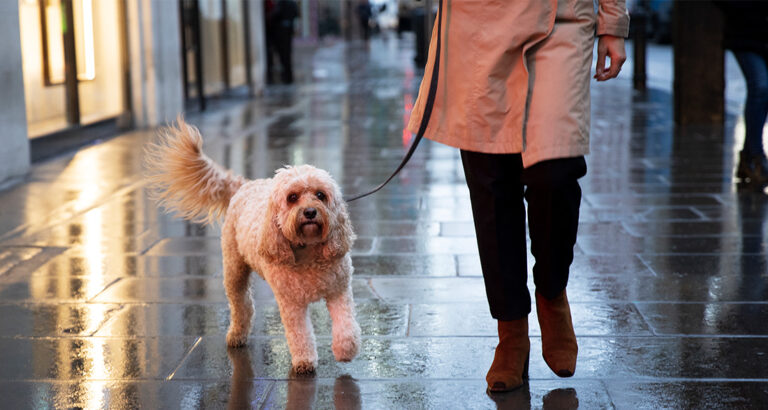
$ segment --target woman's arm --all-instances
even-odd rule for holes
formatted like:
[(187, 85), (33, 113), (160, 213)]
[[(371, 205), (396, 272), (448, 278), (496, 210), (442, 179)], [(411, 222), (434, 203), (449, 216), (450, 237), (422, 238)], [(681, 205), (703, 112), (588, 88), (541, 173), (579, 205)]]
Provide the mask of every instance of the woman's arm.
[[(628, 36), (630, 19), (626, 8), (626, 4), (625, 0), (599, 0), (597, 26), (596, 34), (599, 36), (597, 53), (598, 52), (596, 71), (594, 77), (599, 81), (603, 81), (614, 78), (618, 75), (622, 65), (626, 59), (626, 54), (624, 44), (624, 38)], [(610, 66), (606, 68), (606, 57), (610, 58)]]

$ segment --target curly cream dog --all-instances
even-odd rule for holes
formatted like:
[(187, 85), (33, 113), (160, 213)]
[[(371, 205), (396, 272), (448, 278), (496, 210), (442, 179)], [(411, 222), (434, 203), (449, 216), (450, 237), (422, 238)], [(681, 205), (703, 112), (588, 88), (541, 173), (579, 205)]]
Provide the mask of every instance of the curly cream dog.
[(271, 286), (278, 305), (292, 359), (293, 370), (298, 373), (312, 372), (318, 364), (313, 328), (308, 316), (308, 304), (324, 298), (332, 320), (332, 350), (337, 361), (349, 361), (357, 355), (360, 344), (360, 328), (356, 321), (351, 284), (352, 266), (349, 252), (355, 237), (339, 187), (326, 171), (307, 165), (278, 169), (273, 178), (249, 180), (221, 168), (202, 152), (202, 138), (198, 130), (179, 119), (176, 127), (168, 128), (159, 141), (148, 148), (146, 162), (152, 183), (163, 206), (187, 219), (209, 223), (224, 219), (221, 240), (225, 292), (229, 300), (231, 319), (226, 341), (230, 347), (243, 346), (247, 341), (253, 310), (248, 283), (251, 270), (255, 271)]

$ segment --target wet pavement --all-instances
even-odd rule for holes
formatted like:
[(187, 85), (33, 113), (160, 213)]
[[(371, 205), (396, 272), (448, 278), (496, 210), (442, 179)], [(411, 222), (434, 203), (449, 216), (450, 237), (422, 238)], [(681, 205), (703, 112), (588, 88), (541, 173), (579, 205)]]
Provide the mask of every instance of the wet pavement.
[[(675, 128), (672, 123), (671, 96), (662, 77), (646, 96), (633, 93), (628, 72), (618, 80), (593, 86), (592, 154), (588, 158), (579, 237), (568, 290), (581, 352), (574, 378), (560, 380), (544, 365), (535, 308), (530, 318), (532, 344), (530, 382), (517, 392), (491, 398), (485, 394), (484, 376), (493, 357), (495, 324), (488, 313), (461, 164), (456, 150), (425, 141), (408, 166), (385, 190), (349, 205), (358, 239), (353, 252), (355, 298), (364, 341), (360, 355), (350, 363), (335, 363), (330, 347), (330, 320), (323, 304), (310, 309), (318, 338), (319, 367), (314, 377), (291, 377), (289, 356), (274, 298), (263, 280), (253, 280), (256, 309), (249, 347), (227, 350), (224, 340), (229, 318), (222, 282), (218, 227), (202, 227), (162, 213), (148, 197), (141, 171), (141, 149), (153, 133), (139, 130), (37, 165), (25, 181), (0, 192), (0, 391), (1, 408), (284, 408), (390, 409), (395, 408), (758, 408), (768, 406), (768, 196), (736, 187), (732, 178), (743, 121), (731, 99), (726, 127)], [(331, 43), (299, 52), (297, 86), (272, 86), (261, 99), (224, 102), (208, 114), (188, 116), (204, 133), (207, 154), (228, 167), (251, 178), (266, 177), (283, 164), (312, 163), (331, 172), (349, 195), (377, 185), (398, 165), (410, 138), (402, 132), (421, 77), (412, 66), (412, 40), (374, 39), (369, 49), (360, 44)]]

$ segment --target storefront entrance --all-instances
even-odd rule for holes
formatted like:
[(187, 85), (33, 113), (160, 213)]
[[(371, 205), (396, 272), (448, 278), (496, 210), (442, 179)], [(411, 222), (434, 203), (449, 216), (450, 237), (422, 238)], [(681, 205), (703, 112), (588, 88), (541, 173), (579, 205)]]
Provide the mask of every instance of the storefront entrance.
[(26, 111), (29, 137), (34, 138), (65, 130), (115, 119), (127, 111), (125, 36), (124, 0), (101, 1), (97, 0), (19, 0), (20, 24)]
[(236, 94), (246, 94), (252, 85), (251, 72), (249, 7), (259, 6), (260, 3), (249, 4), (248, 0), (180, 0), (184, 93), (188, 108), (205, 109), (207, 98)]

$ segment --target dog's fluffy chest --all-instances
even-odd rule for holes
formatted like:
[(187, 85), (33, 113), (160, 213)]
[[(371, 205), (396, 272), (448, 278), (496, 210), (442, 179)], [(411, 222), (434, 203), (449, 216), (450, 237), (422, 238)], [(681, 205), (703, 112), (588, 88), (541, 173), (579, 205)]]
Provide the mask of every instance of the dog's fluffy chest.
[(340, 259), (335, 263), (324, 266), (319, 266), (315, 264), (304, 265), (306, 264), (270, 266), (259, 273), (269, 284), (277, 296), (288, 298), (297, 301), (308, 303), (335, 296), (339, 294), (348, 288), (351, 280), (351, 261), (346, 257)]

